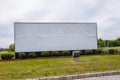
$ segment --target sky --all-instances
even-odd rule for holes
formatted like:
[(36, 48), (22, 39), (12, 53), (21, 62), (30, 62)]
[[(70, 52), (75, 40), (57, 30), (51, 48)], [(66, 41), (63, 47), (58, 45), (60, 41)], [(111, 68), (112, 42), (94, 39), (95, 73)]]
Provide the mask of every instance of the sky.
[(116, 37), (120, 37), (120, 0), (0, 0), (0, 47), (6, 48), (7, 47), (11, 44), (14, 43), (14, 22), (65, 22), (82, 22), (95, 22), (97, 23), (98, 33), (98, 38), (100, 38), (108, 40), (112, 40), (118, 38)]

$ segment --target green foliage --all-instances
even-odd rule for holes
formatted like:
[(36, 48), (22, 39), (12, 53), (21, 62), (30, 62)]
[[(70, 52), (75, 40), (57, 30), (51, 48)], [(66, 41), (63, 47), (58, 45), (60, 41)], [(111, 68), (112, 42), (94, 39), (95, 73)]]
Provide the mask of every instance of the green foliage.
[(52, 51), (51, 54), (51, 56), (59, 56), (60, 52), (58, 51)]
[(115, 40), (120, 41), (120, 37), (119, 37)]
[(10, 51), (15, 51), (15, 44), (10, 44), (9, 48), (7, 49)]
[(97, 49), (96, 52), (96, 54), (100, 54), (104, 51), (101, 49)]
[(120, 54), (120, 49), (118, 49), (117, 53)]
[(37, 57), (36, 53), (32, 52), (31, 51), (28, 55), (29, 58), (33, 58)]
[(7, 53), (3, 53), (2, 55), (1, 53), (1, 59), (4, 60), (8, 60), (13, 59), (14, 55), (14, 54)]
[(42, 52), (41, 55), (43, 57), (49, 57), (50, 55), (50, 53), (48, 52)]
[(120, 46), (120, 41), (116, 40), (112, 40), (109, 42), (109, 46), (112, 47)]
[(20, 52), (19, 54), (19, 58), (22, 59), (26, 58), (26, 54), (24, 52)]
[(118, 49), (113, 49), (116, 51), (113, 53), (117, 54), (118, 53)]
[(105, 55), (108, 54), (108, 49), (103, 49), (103, 53), (101, 54)]
[(98, 47), (116, 47), (120, 46), (120, 38), (113, 40), (106, 40), (98, 39)]
[(81, 50), (80, 53), (81, 56), (83, 54)]
[(90, 55), (94, 52), (91, 50), (86, 50), (85, 53), (85, 55)]
[(70, 56), (70, 51), (62, 51), (61, 55), (62, 53), (62, 56)]
[(98, 47), (105, 47), (104, 42), (104, 40), (100, 39), (98, 39)]
[(109, 49), (108, 52), (110, 54), (114, 54), (115, 53), (115, 49)]
[(0, 48), (0, 51), (5, 51), (7, 49), (3, 48)]

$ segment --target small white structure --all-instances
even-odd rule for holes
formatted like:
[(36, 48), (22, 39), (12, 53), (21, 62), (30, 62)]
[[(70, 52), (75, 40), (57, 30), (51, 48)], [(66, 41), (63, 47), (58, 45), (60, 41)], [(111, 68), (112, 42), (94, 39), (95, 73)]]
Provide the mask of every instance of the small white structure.
[(72, 55), (74, 59), (74, 61), (79, 62), (79, 57), (81, 52), (79, 51), (74, 51), (73, 50)]
[(95, 23), (88, 23), (70, 22), (43, 22), (39, 23), (23, 22), (15, 22), (14, 25), (15, 37), (14, 35), (15, 43), (15, 52), (31, 52), (48, 51), (54, 51), (61, 50), (59, 51), (66, 50), (80, 50), (93, 49), (97, 49), (97, 24)]

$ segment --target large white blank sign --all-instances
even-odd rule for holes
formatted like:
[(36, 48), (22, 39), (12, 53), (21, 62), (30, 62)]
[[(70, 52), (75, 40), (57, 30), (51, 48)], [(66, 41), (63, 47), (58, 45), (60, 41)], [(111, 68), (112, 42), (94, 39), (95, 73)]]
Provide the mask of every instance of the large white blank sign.
[(69, 22), (62, 22), (42, 23), (36, 23), (16, 22), (14, 23), (15, 37), (15, 52), (30, 52), (45, 51), (49, 51), (66, 50), (80, 50), (93, 49), (97, 49), (97, 24), (95, 23), (87, 23)]

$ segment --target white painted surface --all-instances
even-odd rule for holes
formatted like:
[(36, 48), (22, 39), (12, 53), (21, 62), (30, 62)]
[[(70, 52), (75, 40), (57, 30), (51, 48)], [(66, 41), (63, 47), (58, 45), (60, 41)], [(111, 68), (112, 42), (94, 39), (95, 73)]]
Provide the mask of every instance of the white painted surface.
[(80, 50), (93, 49), (97, 49), (97, 24), (95, 23), (74, 23), (70, 22), (64, 23), (60, 22), (62, 23), (21, 23), (17, 22), (14, 24), (15, 30), (15, 52), (23, 52), (40, 51), (48, 51), (65, 50)]

